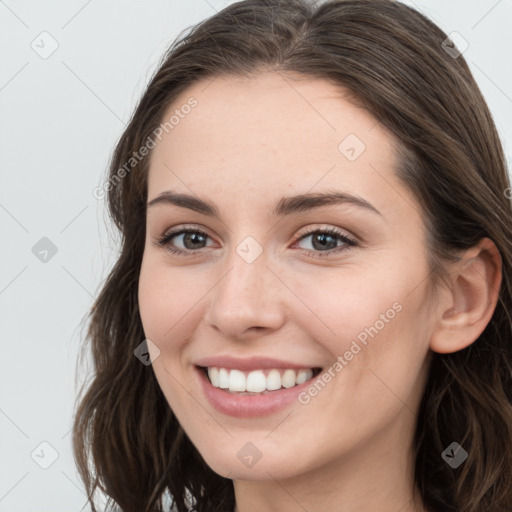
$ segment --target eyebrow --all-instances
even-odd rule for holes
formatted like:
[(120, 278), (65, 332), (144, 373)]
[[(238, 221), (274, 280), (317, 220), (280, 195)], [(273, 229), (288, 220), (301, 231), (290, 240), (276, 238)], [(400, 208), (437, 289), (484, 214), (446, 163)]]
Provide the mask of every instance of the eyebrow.
[[(346, 193), (337, 191), (328, 191), (323, 193), (308, 193), (281, 198), (275, 205), (271, 213), (274, 216), (280, 217), (296, 213), (312, 210), (323, 206), (339, 204), (350, 204), (373, 212), (382, 216), (382, 214), (370, 203), (361, 197)], [(214, 204), (191, 195), (169, 191), (165, 191), (147, 203), (148, 208), (158, 204), (171, 204), (179, 207), (186, 208), (205, 215), (220, 218), (219, 212)]]

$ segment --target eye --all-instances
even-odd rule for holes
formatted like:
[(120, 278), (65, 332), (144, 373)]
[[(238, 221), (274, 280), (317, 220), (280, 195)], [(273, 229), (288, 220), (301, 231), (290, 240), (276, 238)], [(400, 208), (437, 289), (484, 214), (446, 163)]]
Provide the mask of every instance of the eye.
[[(310, 245), (311, 249), (305, 248), (315, 257), (322, 257), (348, 250), (358, 245), (357, 241), (344, 233), (334, 228), (326, 228), (322, 229), (316, 229), (308, 232), (299, 237), (294, 244), (297, 244), (311, 237), (310, 243), (305, 245)], [(341, 246), (337, 243), (341, 241)]]
[[(180, 254), (189, 254), (192, 252), (196, 252), (195, 249), (200, 249), (204, 248), (206, 242), (209, 237), (206, 233), (196, 228), (183, 228), (182, 228), (171, 231), (163, 235), (157, 242), (158, 246), (163, 247), (171, 253)], [(174, 238), (180, 244), (184, 246), (183, 249), (175, 246)]]
[[(344, 233), (334, 228), (319, 229), (311, 230), (295, 239), (294, 246), (311, 237), (310, 244), (311, 248), (303, 248), (314, 257), (322, 257), (348, 250), (359, 245), (357, 241)], [(182, 226), (165, 234), (157, 241), (157, 245), (174, 254), (185, 255), (190, 255), (194, 252), (200, 252), (197, 250), (207, 247), (207, 240), (211, 238), (208, 234), (194, 227), (186, 227)], [(176, 243), (182, 247), (176, 247)], [(337, 244), (341, 241), (341, 245)]]

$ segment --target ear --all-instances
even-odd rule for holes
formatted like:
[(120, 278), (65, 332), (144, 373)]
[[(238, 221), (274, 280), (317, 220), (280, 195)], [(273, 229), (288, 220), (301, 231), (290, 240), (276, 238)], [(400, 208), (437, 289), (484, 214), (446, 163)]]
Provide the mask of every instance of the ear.
[(434, 328), (430, 343), (431, 350), (440, 353), (451, 353), (464, 349), (476, 340), (484, 330), (493, 315), (498, 299), (502, 276), (502, 261), (500, 253), (494, 243), (489, 238), (483, 238), (477, 245), (465, 251), (461, 260), (456, 263), (451, 274), (451, 286), (440, 292), (442, 296), (437, 309), (438, 319)]

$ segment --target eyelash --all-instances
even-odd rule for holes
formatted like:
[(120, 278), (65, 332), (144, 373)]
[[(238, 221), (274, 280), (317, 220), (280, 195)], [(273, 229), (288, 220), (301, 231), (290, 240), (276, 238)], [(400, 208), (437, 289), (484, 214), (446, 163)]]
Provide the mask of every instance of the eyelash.
[[(312, 257), (323, 257), (349, 250), (359, 245), (357, 241), (334, 228), (324, 228), (311, 230), (298, 236), (293, 243), (294, 245), (307, 237), (318, 233), (327, 234), (337, 238), (346, 245), (326, 251), (318, 251), (303, 249), (310, 252)], [(210, 238), (208, 234), (196, 228), (180, 228), (165, 234), (156, 242), (158, 246), (174, 254), (188, 256), (197, 251), (191, 250), (182, 250), (171, 245), (171, 240), (179, 235), (191, 233), (199, 234), (206, 238)]]

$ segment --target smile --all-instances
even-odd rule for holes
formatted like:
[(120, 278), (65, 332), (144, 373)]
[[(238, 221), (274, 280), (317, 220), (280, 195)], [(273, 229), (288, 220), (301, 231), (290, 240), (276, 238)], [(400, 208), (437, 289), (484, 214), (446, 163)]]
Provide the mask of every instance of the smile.
[(237, 369), (221, 368), (212, 366), (204, 369), (212, 385), (216, 388), (227, 390), (232, 393), (248, 395), (264, 394), (282, 389), (288, 389), (306, 382), (310, 380), (320, 372), (320, 368), (290, 369), (279, 369), (275, 368), (267, 369), (258, 369), (250, 371), (244, 371)]
[(322, 368), (277, 368), (251, 369), (241, 370), (233, 367), (227, 368), (220, 366), (202, 366), (196, 365), (195, 370), (199, 380), (199, 384), (206, 399), (217, 412), (233, 417), (246, 419), (267, 416), (281, 411), (294, 404), (298, 404), (298, 395), (310, 385), (310, 381), (321, 372)]

